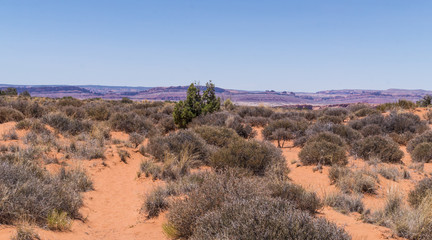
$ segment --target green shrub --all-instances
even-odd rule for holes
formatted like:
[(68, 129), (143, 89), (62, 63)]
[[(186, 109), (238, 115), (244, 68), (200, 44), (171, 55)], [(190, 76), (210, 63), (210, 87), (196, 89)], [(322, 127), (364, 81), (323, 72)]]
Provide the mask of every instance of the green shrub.
[(404, 154), (399, 148), (399, 147), (394, 141), (389, 138), (384, 137), (380, 136), (370, 136), (365, 138), (354, 143), (352, 150), (355, 155), (362, 158), (366, 160), (370, 160), (371, 158), (375, 157), (384, 162), (391, 162), (393, 163), (400, 162)]
[(268, 118), (273, 114), (273, 110), (267, 107), (245, 106), (241, 106), (237, 109), (237, 113), (243, 118), (248, 117), (263, 117)]
[(50, 113), (43, 118), (44, 123), (48, 124), (49, 125), (55, 129), (63, 133), (67, 133), (73, 135), (77, 135), (80, 133), (84, 132), (88, 132), (90, 131), (92, 127), (92, 123), (88, 121), (83, 121), (75, 119), (71, 119), (68, 117), (60, 113)]
[(425, 121), (421, 121), (420, 117), (414, 114), (410, 113), (398, 113), (392, 112), (391, 114), (385, 117), (384, 124), (384, 130), (387, 132), (394, 132), (399, 134), (407, 132), (416, 133), (422, 133), (427, 130), (429, 129)]
[(47, 224), (48, 228), (52, 230), (56, 230), (63, 231), (70, 230), (72, 222), (71, 221), (71, 220), (66, 212), (59, 212), (56, 210), (54, 210), (48, 215), (47, 220)]
[(309, 124), (305, 121), (295, 121), (287, 119), (282, 119), (280, 120), (276, 120), (269, 123), (262, 131), (264, 137), (268, 140), (278, 140), (277, 136), (273, 133), (277, 130), (278, 130), (282, 129), (286, 131), (290, 137), (290, 139), (303, 135), (306, 130)]
[(320, 164), (325, 165), (331, 165), (336, 164), (341, 165), (345, 165), (348, 163), (345, 149), (335, 144), (325, 141), (321, 141), (319, 142), (308, 142), (302, 149), (299, 154), (299, 157), (302, 163), (306, 165)]
[(133, 112), (128, 112), (130, 113), (117, 113), (112, 116), (111, 115), (110, 121), (109, 119), (112, 129), (119, 131), (123, 131), (127, 133), (130, 133), (135, 132), (141, 134), (148, 134), (152, 135), (154, 134), (156, 129), (153, 123), (148, 119)]
[(330, 132), (321, 132), (312, 136), (308, 139), (308, 142), (319, 142), (324, 141), (330, 143), (335, 144), (341, 147), (343, 147), (345, 146), (345, 142), (340, 136)]

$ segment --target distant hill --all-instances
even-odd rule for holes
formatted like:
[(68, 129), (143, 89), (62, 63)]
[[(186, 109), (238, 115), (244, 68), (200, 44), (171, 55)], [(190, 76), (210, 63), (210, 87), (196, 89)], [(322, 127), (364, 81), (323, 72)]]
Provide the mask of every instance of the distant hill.
[[(364, 103), (377, 104), (388, 102), (393, 102), (402, 99), (416, 101), (428, 94), (432, 95), (432, 91), (424, 90), (391, 89), (385, 90), (362, 90), (358, 89), (326, 90), (313, 93), (303, 92), (293, 92), (285, 91), (279, 92), (271, 90), (263, 91), (251, 91), (216, 88), (216, 93), (224, 100), (230, 98), (234, 103), (249, 105), (257, 105), (262, 104), (274, 106), (303, 104), (308, 105), (325, 105), (342, 104), (362, 102)], [(176, 101), (185, 99), (188, 86), (154, 87), (103, 86), (95, 85), (82, 85), (74, 86), (52, 85), (20, 85), (0, 84), (0, 88), (12, 87), (17, 88), (18, 92), (27, 91), (33, 96), (57, 98), (66, 96), (70, 96), (81, 99), (88, 98), (119, 99), (126, 97), (135, 100), (143, 100), (166, 101), (164, 100)], [(200, 89), (205, 89), (201, 85)]]

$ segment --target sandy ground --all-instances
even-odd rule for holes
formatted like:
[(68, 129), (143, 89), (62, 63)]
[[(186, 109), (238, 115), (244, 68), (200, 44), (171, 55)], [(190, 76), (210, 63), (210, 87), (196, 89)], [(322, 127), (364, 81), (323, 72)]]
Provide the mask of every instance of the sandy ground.
[[(126, 164), (121, 162), (117, 154), (117, 145), (112, 145), (107, 148), (106, 154), (107, 160), (67, 160), (70, 166), (78, 165), (86, 169), (94, 182), (95, 191), (84, 193), (84, 205), (80, 210), (86, 221), (75, 220), (72, 225), (71, 231), (65, 232), (56, 232), (35, 228), (42, 240), (53, 240), (104, 239), (108, 240), (127, 239), (167, 239), (162, 231), (162, 226), (165, 221), (164, 214), (155, 219), (148, 220), (139, 211), (145, 195), (157, 186), (161, 182), (155, 182), (147, 178), (136, 178), (140, 163), (144, 158), (141, 154), (137, 153), (136, 149), (126, 148), (131, 155)], [(300, 148), (292, 147), (292, 142), (288, 142), (282, 152), (291, 171), (289, 175), (293, 182), (301, 185), (307, 189), (315, 191), (321, 198), (338, 189), (331, 184), (328, 175), (328, 167), (324, 167), (322, 171), (313, 171), (314, 166), (301, 166), (298, 156)], [(401, 239), (394, 237), (390, 229), (362, 222), (358, 213), (353, 213), (346, 215), (340, 213), (330, 208), (326, 207), (320, 210), (318, 216), (323, 217), (345, 228), (354, 240), (393, 239)], [(377, 210), (384, 205), (388, 189), (391, 187), (395, 187), (405, 194), (414, 186), (415, 182), (423, 178), (432, 171), (432, 163), (425, 164), (424, 172), (420, 172), (410, 169), (411, 179), (395, 182), (380, 177), (377, 195), (365, 195), (363, 199), (366, 207), (372, 210)], [(15, 227), (2, 225), (0, 229), (0, 239), (9, 239), (15, 231)], [(360, 169), (368, 165), (362, 160), (356, 160), (350, 157), (348, 167)], [(402, 149), (405, 153), (402, 165), (396, 165), (407, 169), (412, 161), (404, 146)], [(120, 132), (112, 132), (112, 138), (124, 141), (128, 141), (128, 135)], [(15, 123), (0, 124), (0, 139), (3, 133), (14, 127)], [(51, 164), (46, 167), (50, 171), (56, 171), (60, 168), (55, 164)], [(24, 144), (20, 141), (0, 141), (0, 144)], [(263, 139), (260, 128), (257, 128), (257, 139)], [(18, 131), (20, 137), (24, 135), (24, 131)]]

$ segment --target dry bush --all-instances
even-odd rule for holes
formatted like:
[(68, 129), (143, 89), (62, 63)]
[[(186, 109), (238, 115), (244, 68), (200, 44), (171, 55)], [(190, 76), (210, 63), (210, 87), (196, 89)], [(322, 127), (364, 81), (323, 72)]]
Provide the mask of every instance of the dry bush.
[(366, 137), (376, 135), (380, 135), (382, 134), (382, 130), (380, 126), (377, 124), (369, 124), (362, 128), (360, 131), (364, 137)]
[(320, 117), (319, 117), (317, 121), (319, 123), (325, 124), (326, 123), (341, 124), (344, 120), (344, 118), (339, 116), (333, 116), (325, 115)]
[(349, 122), (349, 126), (356, 130), (360, 130), (366, 126), (369, 125), (377, 125), (382, 127), (384, 124), (384, 122), (385, 118), (380, 114), (373, 114), (361, 119), (356, 120), (352, 120)]
[(354, 114), (358, 117), (365, 117), (370, 115), (379, 114), (380, 114), (380, 110), (379, 112), (378, 110), (373, 108), (367, 107), (368, 108), (363, 108), (359, 110), (354, 112)]
[(19, 111), (8, 107), (0, 107), (0, 124), (3, 123), (11, 121), (20, 121), (24, 119), (24, 115)]
[(229, 128), (224, 127), (210, 126), (202, 126), (198, 127), (195, 127), (193, 130), (207, 142), (207, 144), (213, 145), (219, 147), (225, 147), (231, 143), (235, 141), (240, 140), (240, 136), (233, 130)]
[(2, 200), (0, 203), (0, 223), (5, 224), (10, 224), (22, 220), (27, 220), (34, 221), (42, 226), (46, 223), (48, 215), (54, 210), (67, 213), (71, 218), (80, 218), (78, 210), (82, 205), (82, 200), (80, 195), (81, 177), (85, 175), (75, 175), (72, 177), (66, 174), (67, 177), (61, 174), (56, 176), (51, 175), (37, 166), (31, 163), (31, 159), (24, 153), (19, 153), (21, 157), (12, 163), (8, 161), (0, 161), (0, 195)]
[(394, 132), (390, 133), (387, 135), (391, 138), (397, 143), (401, 145), (407, 145), (409, 141), (415, 137), (415, 134), (410, 132), (406, 132), (404, 133), (398, 134)]
[(231, 143), (226, 147), (220, 149), (210, 157), (210, 166), (211, 166), (217, 169), (224, 169), (229, 167), (233, 167), (246, 169), (257, 175), (264, 175), (269, 170), (271, 165), (278, 165), (281, 169), (281, 174), (283, 174), (285, 168), (284, 166), (285, 160), (280, 150), (279, 150), (270, 143), (253, 140), (239, 140)]
[(361, 133), (355, 130), (348, 126), (339, 124), (327, 123), (325, 124), (321, 123), (317, 123), (312, 125), (306, 130), (306, 136), (308, 136), (309, 137), (321, 132), (331, 132), (343, 138), (346, 142), (347, 143), (351, 143), (357, 140), (362, 138), (362, 137)]
[(385, 131), (388, 132), (394, 132), (399, 134), (408, 132), (415, 133), (422, 133), (427, 130), (429, 129), (425, 121), (421, 121), (420, 117), (414, 114), (410, 113), (400, 113), (392, 112), (390, 115), (386, 116), (383, 125)]
[(432, 193), (432, 178), (425, 178), (418, 182), (413, 190), (410, 191), (408, 197), (408, 201), (412, 207), (418, 207), (424, 199), (430, 193)]
[(127, 151), (123, 149), (119, 149), (121, 150), (118, 150), (118, 154), (120, 158), (121, 161), (125, 163), (127, 163), (127, 158), (130, 158), (130, 153)]
[(186, 197), (174, 201), (169, 208), (168, 216), (168, 223), (164, 226), (164, 230), (171, 238), (212, 239), (219, 239), (223, 236), (228, 239), (248, 239), (252, 236), (259, 239), (323, 239), (349, 239), (348, 235), (341, 229), (322, 219), (312, 217), (309, 213), (298, 209), (292, 201), (278, 197), (271, 197), (271, 192), (263, 183), (261, 178), (240, 178), (231, 172), (220, 175), (207, 175), (199, 186), (191, 190)]
[(133, 112), (127, 113), (116, 113), (109, 119), (112, 129), (119, 131), (123, 131), (127, 133), (131, 133), (134, 132), (147, 135), (155, 135), (156, 128), (152, 122), (147, 118), (143, 116), (137, 114)]
[(72, 119), (66, 116), (61, 113), (51, 113), (43, 117), (43, 121), (55, 129), (62, 133), (65, 133), (73, 135), (77, 135), (84, 132), (88, 132), (90, 131), (92, 127), (92, 123), (88, 121), (83, 121), (76, 119)]
[(148, 218), (150, 218), (157, 217), (160, 213), (168, 208), (168, 202), (166, 199), (167, 195), (168, 195), (164, 187), (158, 187), (147, 195), (145, 199), (145, 201), (141, 209), (141, 212), (145, 212), (146, 213)]
[(17, 227), (15, 235), (11, 237), (11, 240), (40, 240), (40, 238), (39, 236), (30, 225), (26, 224), (21, 224), (17, 226)]
[(318, 142), (315, 141), (311, 142), (307, 142), (305, 146), (300, 150), (299, 157), (302, 163), (306, 165), (312, 165), (316, 164), (325, 165), (331, 165), (335, 164), (340, 165), (345, 165), (348, 163), (346, 154), (346, 150), (344, 148), (332, 143), (325, 141), (320, 141)]
[(96, 121), (105, 121), (109, 119), (111, 115), (109, 107), (108, 108), (107, 104), (99, 103), (90, 103), (85, 106), (85, 110), (87, 115), (92, 119)]
[(345, 142), (340, 136), (330, 132), (321, 132), (309, 137), (308, 142), (321, 142), (323, 141), (338, 145), (338, 146), (343, 147), (345, 146)]
[(375, 193), (377, 188), (376, 184), (378, 180), (378, 178), (376, 174), (370, 171), (364, 170), (354, 171), (354, 172), (345, 167), (332, 166), (329, 171), (329, 177), (332, 183), (334, 183), (342, 192), (347, 193)]
[(170, 153), (174, 155), (180, 154), (184, 149), (188, 149), (189, 153), (197, 156), (197, 160), (198, 160), (204, 163), (207, 163), (212, 150), (200, 136), (194, 132), (190, 130), (180, 130), (179, 132), (172, 133), (167, 136), (159, 136), (150, 138), (148, 145), (147, 143), (146, 151), (154, 156), (157, 161), (163, 161), (166, 154)]
[(362, 197), (359, 195), (350, 195), (345, 193), (339, 192), (335, 193), (332, 193), (328, 195), (326, 195), (324, 201), (325, 205), (329, 206), (344, 214), (348, 214), (351, 212), (355, 212), (362, 213), (364, 210), (364, 205), (362, 201)]
[(135, 149), (137, 147), (143, 142), (145, 138), (141, 134), (135, 133), (131, 133), (129, 136), (129, 141), (135, 145)]
[(253, 127), (262, 127), (266, 126), (269, 122), (269, 119), (265, 117), (256, 117), (248, 116), (246, 117), (245, 118), (245, 122), (252, 126)]
[(407, 147), (407, 151), (411, 153), (419, 144), (427, 142), (428, 143), (432, 143), (432, 131), (427, 131), (420, 135), (419, 135), (408, 142)]
[(12, 129), (4, 133), (3, 134), (2, 136), (3, 140), (18, 140), (19, 137), (18, 136), (17, 131), (16, 133), (15, 129)]
[(423, 162), (427, 163), (431, 161), (432, 159), (432, 142), (424, 142), (419, 144), (414, 148), (414, 149), (411, 154), (413, 160), (417, 162)]
[(400, 149), (397, 143), (396, 143), (391, 139), (386, 137), (378, 136), (369, 136), (354, 143), (352, 150), (353, 154), (366, 160), (370, 160), (372, 158), (377, 158), (383, 162), (387, 162), (396, 163), (400, 162), (404, 154)]
[(430, 123), (428, 124), (432, 124), (432, 110), (430, 110), (424, 114), (424, 118)]
[(102, 143), (96, 139), (91, 139), (84, 142), (81, 141), (77, 142), (73, 142), (67, 147), (66, 148), (66, 152), (80, 159), (99, 159), (97, 158), (105, 159), (105, 148), (103, 142)]
[(324, 115), (340, 117), (344, 119), (348, 116), (349, 112), (346, 108), (336, 107), (334, 108), (327, 108), (323, 110)]
[(277, 136), (275, 135), (275, 131), (282, 129), (282, 130), (286, 131), (289, 136), (289, 140), (298, 137), (303, 136), (305, 132), (309, 125), (307, 121), (297, 121), (286, 119), (282, 119), (280, 120), (276, 120), (269, 123), (262, 131), (264, 137), (268, 140), (278, 140)]
[(87, 115), (84, 109), (80, 107), (66, 106), (68, 107), (64, 107), (62, 110), (66, 115), (67, 116), (74, 119), (78, 119), (81, 120), (86, 118), (87, 116)]
[(240, 115), (240, 117), (245, 118), (246, 116), (253, 117), (263, 117), (268, 118), (273, 114), (273, 110), (267, 107), (263, 107), (245, 106), (240, 106), (237, 110), (238, 115)]
[(398, 169), (397, 167), (388, 167), (382, 166), (377, 170), (380, 175), (387, 179), (391, 180), (396, 181), (399, 179), (403, 177), (401, 173)]

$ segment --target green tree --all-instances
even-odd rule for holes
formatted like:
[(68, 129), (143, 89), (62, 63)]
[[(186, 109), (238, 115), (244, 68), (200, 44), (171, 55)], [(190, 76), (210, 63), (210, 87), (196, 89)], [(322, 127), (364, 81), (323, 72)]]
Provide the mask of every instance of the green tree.
[(214, 112), (219, 110), (220, 108), (220, 98), (218, 97), (216, 97), (215, 90), (215, 86), (211, 81), (206, 84), (206, 89), (203, 93), (202, 100), (202, 112), (205, 114)]
[(173, 115), (174, 121), (177, 126), (181, 128), (186, 128), (188, 123), (192, 121), (192, 119), (202, 114), (210, 113), (216, 111), (220, 109), (220, 98), (216, 97), (215, 92), (215, 88), (214, 84), (210, 82), (206, 84), (206, 89), (203, 94), (203, 96), (200, 95), (200, 89), (196, 87), (193, 83), (188, 87), (186, 100), (180, 101), (176, 104), (174, 108)]

